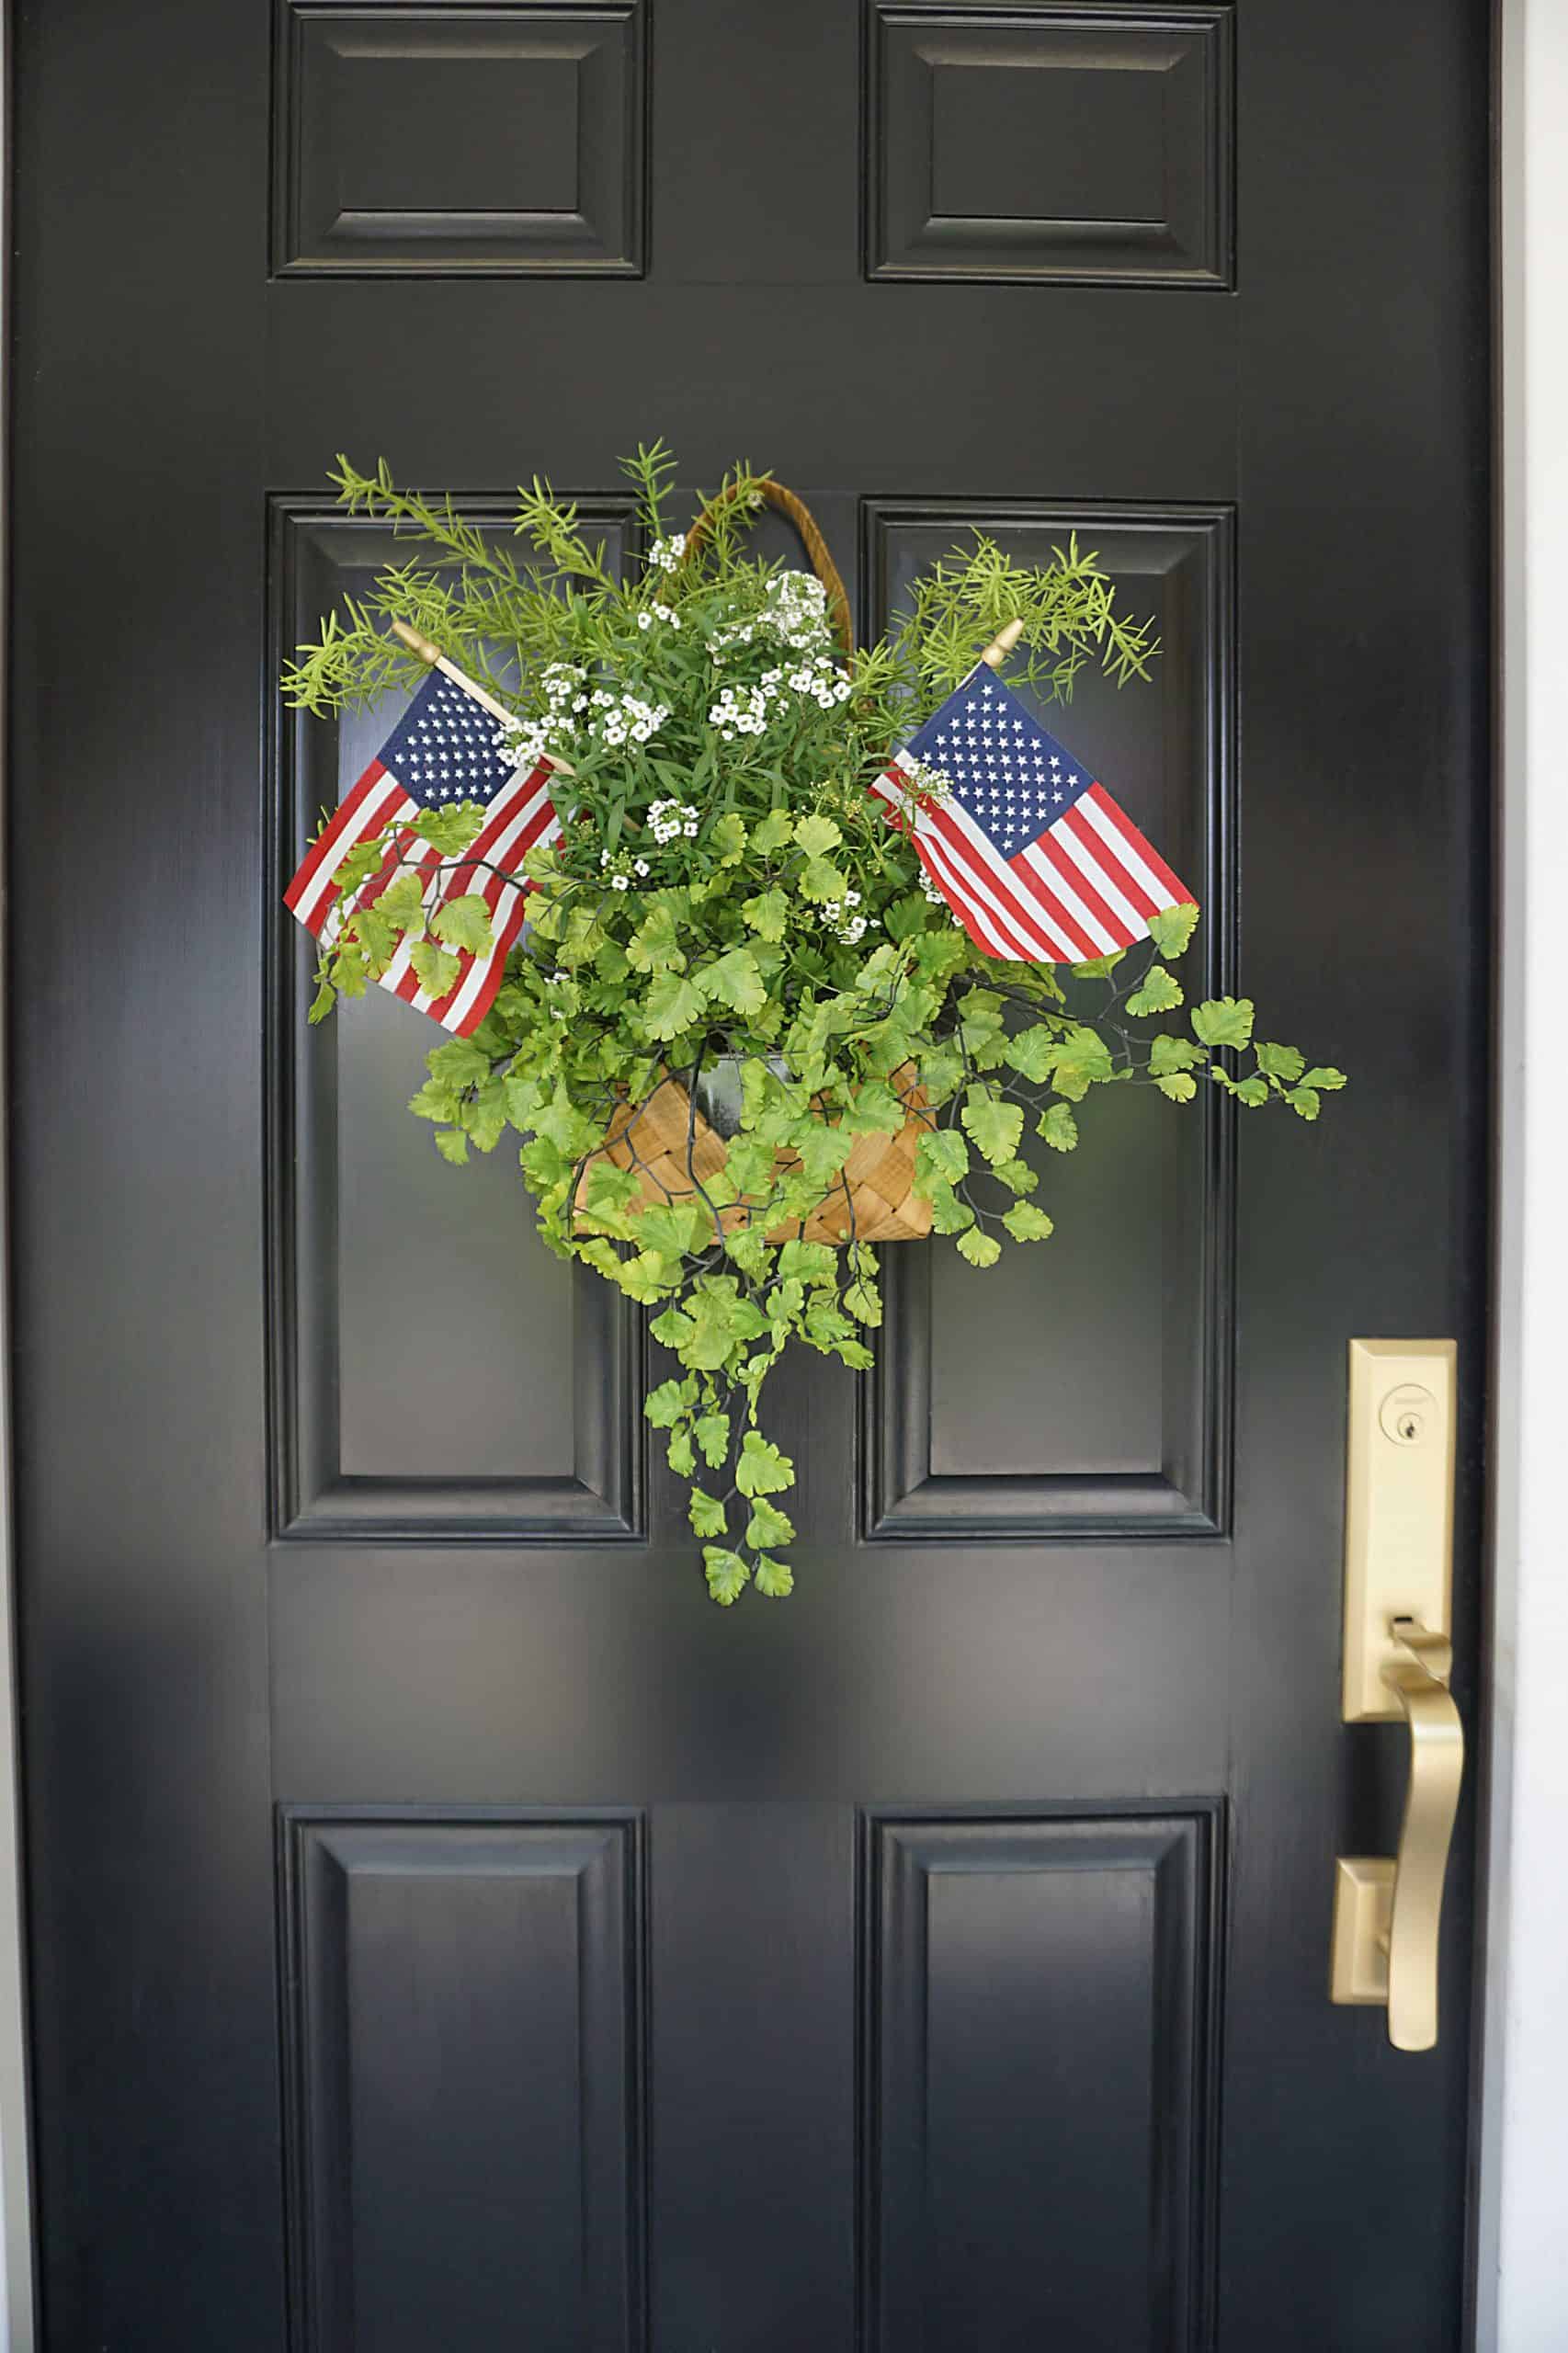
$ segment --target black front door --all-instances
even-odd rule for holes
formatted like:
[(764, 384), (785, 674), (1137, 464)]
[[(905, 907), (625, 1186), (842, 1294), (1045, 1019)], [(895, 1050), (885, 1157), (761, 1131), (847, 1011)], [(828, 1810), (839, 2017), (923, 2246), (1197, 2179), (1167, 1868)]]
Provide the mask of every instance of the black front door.
[[(1325, 1998), (1335, 1855), (1392, 1852), (1404, 1770), (1396, 1733), (1341, 1725), (1338, 1673), (1346, 1340), (1359, 1334), (1455, 1335), (1461, 1362), (1457, 1688), (1473, 1699), (1484, 1283), (1487, 715), (1486, 9), (1474, 0), (1098, 6), (433, 0), (59, 0), (17, 10), (11, 994), (20, 1606), (43, 2341), (61, 2353), (480, 2353), (514, 2345), (597, 2353), (931, 2353), (1449, 2352), (1462, 2342), (1470, 1867), (1464, 1840), (1449, 1881), (1437, 2049), (1394, 2052), (1381, 2014)], [(794, 1598), (716, 1610), (640, 1416), (652, 1356), (640, 1319), (544, 1255), (505, 1156), (458, 1173), (403, 1111), (432, 1033), (390, 998), (308, 1033), (305, 949), (278, 902), (302, 840), (388, 723), (294, 724), (275, 690), (280, 655), (390, 552), (317, 487), (339, 449), (505, 525), (512, 484), (546, 472), (623, 540), (616, 454), (663, 432), (692, 494), (742, 455), (804, 494), (876, 631), (907, 583), (976, 522), (1028, 559), (1078, 531), (1165, 644), (1150, 684), (1083, 688), (1062, 720), (1204, 901), (1210, 988), (1244, 987), (1354, 1082), (1312, 1132), (1128, 1099), (1090, 1152), (1045, 1171), (1058, 1237), (1003, 1278), (927, 1243), (889, 1247), (878, 1373), (799, 1366), (778, 1377), (775, 1433), (802, 1468)]]

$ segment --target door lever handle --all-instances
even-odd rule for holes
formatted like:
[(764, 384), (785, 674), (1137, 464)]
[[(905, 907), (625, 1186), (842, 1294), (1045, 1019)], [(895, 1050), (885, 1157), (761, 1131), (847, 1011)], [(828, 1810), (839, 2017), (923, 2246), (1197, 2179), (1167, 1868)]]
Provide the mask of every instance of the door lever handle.
[(1335, 2000), (1387, 2005), (1389, 2039), (1397, 2050), (1424, 2051), (1437, 2044), (1438, 1942), (1442, 1897), (1465, 1760), (1462, 1724), (1448, 1685), (1452, 1661), (1451, 1643), (1413, 1619), (1394, 1619), (1388, 1629), (1398, 1654), (1382, 1667), (1382, 1679), (1397, 1699), (1410, 1732), (1410, 1774), (1396, 1859), (1340, 1858), (1336, 1876), (1333, 1989)]
[(1352, 1342), (1342, 1712), (1346, 1722), (1403, 1720), (1410, 1736), (1409, 1776), (1397, 1856), (1337, 1859), (1330, 1987), (1334, 2002), (1386, 2006), (1390, 2041), (1400, 2051), (1429, 2050), (1437, 2040), (1437, 1963), (1442, 1897), (1464, 1766), (1464, 1731), (1449, 1686), (1454, 1654), (1449, 1634), (1454, 1453), (1454, 1343), (1359, 1341)]

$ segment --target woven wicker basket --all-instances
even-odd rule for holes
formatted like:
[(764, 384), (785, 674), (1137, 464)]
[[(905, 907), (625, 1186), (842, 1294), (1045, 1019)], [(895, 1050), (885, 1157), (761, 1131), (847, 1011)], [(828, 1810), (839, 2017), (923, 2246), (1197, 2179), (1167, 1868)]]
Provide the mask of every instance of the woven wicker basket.
[[(857, 1139), (839, 1179), (805, 1220), (775, 1229), (768, 1238), (781, 1242), (795, 1236), (838, 1245), (852, 1240), (877, 1243), (924, 1237), (931, 1230), (932, 1206), (911, 1190), (919, 1137), (935, 1124), (911, 1063), (889, 1081), (909, 1108), (903, 1129), (892, 1138), (876, 1133)], [(677, 1078), (667, 1074), (645, 1102), (618, 1111), (604, 1146), (585, 1164), (576, 1199), (579, 1216), (585, 1211), (587, 1172), (600, 1157), (637, 1173), (643, 1200), (654, 1204), (691, 1199), (725, 1165), (728, 1148)], [(744, 1199), (719, 1212), (725, 1231), (748, 1222), (752, 1212)], [(775, 1156), (780, 1172), (797, 1165), (794, 1155), (781, 1150)]]

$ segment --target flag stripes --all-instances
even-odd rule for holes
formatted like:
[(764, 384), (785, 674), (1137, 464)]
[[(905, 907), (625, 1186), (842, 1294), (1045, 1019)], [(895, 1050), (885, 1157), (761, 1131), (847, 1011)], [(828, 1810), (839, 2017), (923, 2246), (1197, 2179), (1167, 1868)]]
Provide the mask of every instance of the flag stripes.
[(312, 935), (319, 938), (339, 892), (335, 876), (344, 861), (362, 842), (380, 834), (387, 824), (416, 813), (417, 805), (378, 759), (372, 762), (307, 853), (285, 893), (285, 904)]

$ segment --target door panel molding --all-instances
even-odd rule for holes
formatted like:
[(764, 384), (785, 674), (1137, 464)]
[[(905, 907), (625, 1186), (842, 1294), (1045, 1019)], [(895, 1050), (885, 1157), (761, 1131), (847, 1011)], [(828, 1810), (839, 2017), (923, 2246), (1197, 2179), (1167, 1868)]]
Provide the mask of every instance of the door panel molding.
[(1234, 285), (1233, 212), (1234, 103), (1232, 7), (912, 7), (869, 0), (865, 119), (868, 278), (1225, 290)]
[(278, 1817), (291, 2339), (301, 2353), (347, 2353), (353, 2344), (491, 2343), (521, 2311), (549, 2317), (548, 2339), (600, 2353), (636, 2353), (646, 2338), (645, 2239), (646, 2169), (644, 1824), (641, 1812), (283, 1806)]
[(894, 2353), (919, 2340), (923, 2317), (948, 2313), (967, 2342), (986, 2343), (989, 2300), (1015, 2332), (1029, 2310), (1072, 2342), (1180, 2347), (1209, 2342), (1215, 2265), (1225, 1814), (1220, 1799), (1119, 1805), (942, 1810), (868, 1809), (861, 1816), (859, 2134), (861, 2181), (860, 2293), (864, 2345)]
[(273, 101), (272, 231), (274, 276), (642, 276), (644, 265), (647, 9), (636, 0), (618, 6), (560, 6), (369, 5), (363, 0), (277, 0)]
[[(530, 1200), (505, 1147), (454, 1183), (403, 1107), (440, 1033), (372, 990), (349, 1028), (306, 1026), (313, 944), (280, 906), (280, 878), (292, 870), (320, 808), (330, 805), (386, 733), (385, 710), (331, 723), (284, 710), (275, 684), (285, 654), (361, 574), (404, 549), (385, 526), (295, 496), (271, 499), (265, 876), (270, 1482), (274, 1536), (290, 1540), (575, 1542), (640, 1540), (644, 1531), (644, 1327), (640, 1313), (585, 1268), (562, 1268), (537, 1240)], [(585, 519), (624, 546), (633, 523), (630, 500), (608, 494), (582, 500)], [(392, 1317), (411, 1332), (407, 1392), (386, 1388)], [(468, 519), (506, 527), (515, 502), (499, 494), (461, 499)], [(423, 1236), (414, 1252), (402, 1248), (404, 1230)]]
[[(1053, 1238), (1013, 1265), (1010, 1299), (1040, 1308), (1015, 1370), (1004, 1354), (964, 1355), (962, 1305), (1000, 1310), (1009, 1302), (971, 1274), (955, 1292), (931, 1243), (899, 1245), (881, 1253), (882, 1324), (875, 1367), (861, 1379), (860, 1525), (866, 1541), (1210, 1540), (1229, 1533), (1233, 1479), (1234, 1318), (1234, 1113), (1217, 1088), (1189, 1110), (1146, 1099), (1089, 1104), (1088, 1119), (1114, 1117), (1163, 1129), (1163, 1154), (1130, 1151), (1128, 1165), (1149, 1171), (1142, 1199), (1119, 1204), (1097, 1250), (1093, 1220), (1109, 1188), (1085, 1189), (1088, 1161), (1037, 1150), (1046, 1208), (1062, 1190), (1078, 1189)], [(879, 632), (912, 574), (974, 527), (1042, 553), (1073, 532), (1101, 554), (1130, 610), (1157, 603), (1164, 647), (1150, 686), (1116, 691), (1085, 673), (1058, 723), (1068, 737), (1129, 763), (1127, 772), (1102, 771), (1190, 881), (1205, 909), (1199, 968), (1205, 995), (1233, 986), (1239, 891), (1234, 721), (1233, 509), (1223, 506), (974, 500), (867, 502), (863, 515), (863, 630)], [(1074, 1461), (1104, 1432), (1121, 1461)], [(1159, 780), (1141, 800), (1131, 789), (1133, 769)]]

